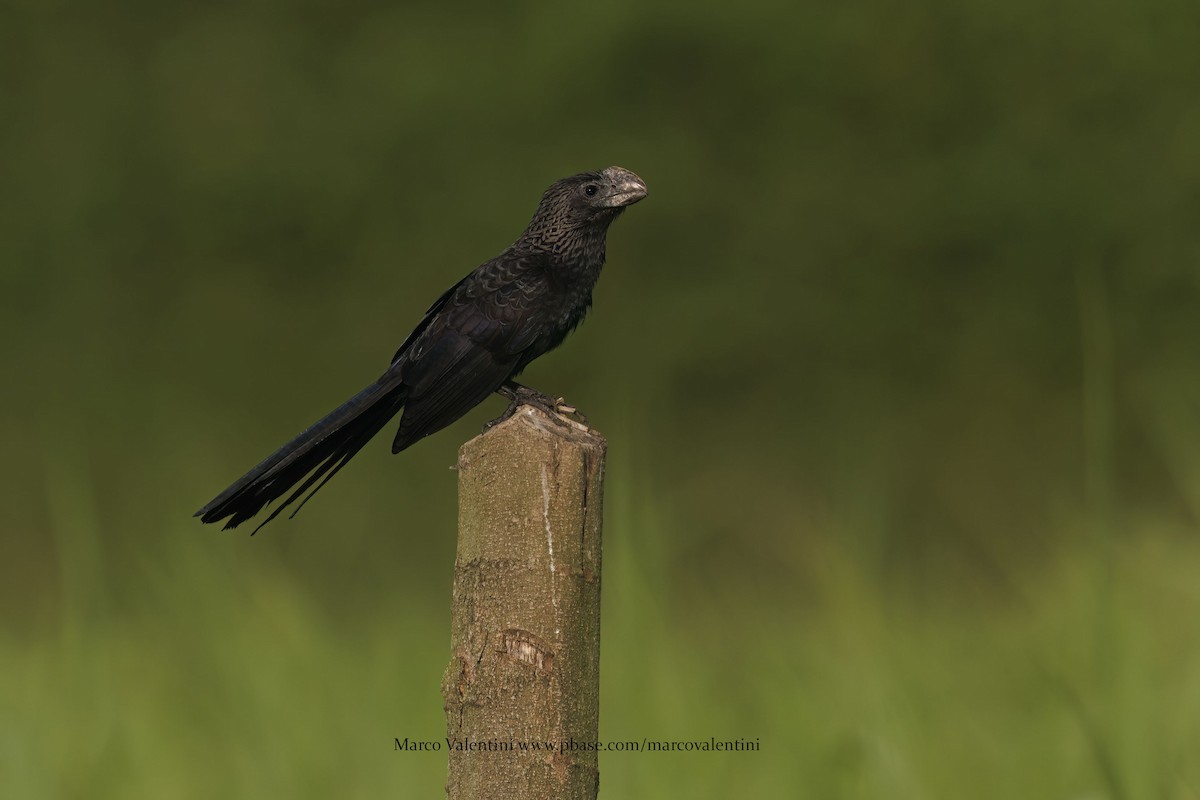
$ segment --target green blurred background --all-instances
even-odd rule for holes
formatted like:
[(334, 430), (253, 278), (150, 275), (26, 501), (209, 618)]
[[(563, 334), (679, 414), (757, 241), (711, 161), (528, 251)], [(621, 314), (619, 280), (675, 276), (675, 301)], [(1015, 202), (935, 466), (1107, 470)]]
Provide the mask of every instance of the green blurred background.
[(0, 9), (0, 412), (4, 433), (0, 623), (0, 796), (11, 798), (440, 797), (446, 754), (393, 752), (392, 738), (436, 739), (445, 733), (438, 687), (447, 660), (457, 447), (504, 407), (498, 398), (397, 459), (376, 441), (292, 522), (277, 521), (254, 538), (200, 527), (189, 514), (250, 465), (376, 376), (433, 297), (517, 236), (549, 181), (616, 163), (644, 176), (651, 196), (615, 224), (592, 318), (563, 347), (527, 371), (528, 382), (576, 401), (609, 439), (604, 609), (602, 739), (758, 738), (758, 753), (602, 754), (602, 795), (611, 798), (1200, 798), (1200, 86), (1200, 5), (1186, 0), (1026, 0), (543, 4), (326, 2), (211, 4), (11, 0)]

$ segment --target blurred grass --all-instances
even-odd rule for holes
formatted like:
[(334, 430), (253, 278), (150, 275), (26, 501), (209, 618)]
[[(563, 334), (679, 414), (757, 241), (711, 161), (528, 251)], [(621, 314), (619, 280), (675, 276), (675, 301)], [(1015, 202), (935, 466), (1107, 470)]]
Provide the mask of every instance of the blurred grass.
[[(1154, 527), (1129, 532), (1112, 553), (1089, 547), (1086, 530), (988, 598), (965, 592), (951, 571), (935, 582), (909, 586), (881, 579), (879, 557), (856, 531), (798, 539), (780, 572), (790, 583), (731, 573), (683, 602), (667, 603), (676, 530), (626, 478), (612, 482), (605, 570), (602, 739), (746, 738), (761, 742), (761, 751), (745, 753), (605, 753), (601, 762), (606, 795), (718, 797), (797, 790), (823, 797), (1194, 797), (1200, 776), (1194, 755), (1200, 745), (1200, 588), (1200, 545)], [(391, 752), (391, 738), (438, 739), (444, 730), (437, 687), (447, 648), (444, 603), (417, 615), (400, 605), (402, 592), (371, 600), (345, 619), (319, 607), (285, 572), (258, 559), (258, 540), (222, 548), (172, 522), (141, 564), (127, 571), (125, 593), (103, 585), (109, 572), (96, 557), (102, 534), (85, 513), (56, 521), (54, 533), (68, 587), (56, 629), (0, 640), (4, 744), (0, 751), (0, 793), (14, 797), (376, 796), (389, 793), (437, 795), (445, 776), (443, 754)], [(59, 507), (87, 508), (87, 486), (61, 472), (53, 483)]]
[(454, 452), (499, 402), (395, 459), (372, 446), (299, 517), (252, 538), (199, 529), (187, 515), (258, 458), (374, 377), (433, 296), (516, 235), (549, 180), (617, 162), (644, 175), (652, 194), (615, 226), (593, 318), (526, 377), (579, 403), (609, 439), (603, 738), (759, 738), (758, 754), (604, 754), (604, 795), (631, 797), (807, 794), (820, 797), (1197, 797), (1200, 466), (1200, 94), (1199, 5), (1187, 2), (855, 2), (829, 7), (776, 2), (464, 6), (252, 2), (234, 6), (17, 0), (0, 9), (0, 412), (7, 458), (0, 461), (0, 797), (317, 796), (440, 793), (444, 758), (391, 752), (392, 737), (438, 738), (454, 533)]

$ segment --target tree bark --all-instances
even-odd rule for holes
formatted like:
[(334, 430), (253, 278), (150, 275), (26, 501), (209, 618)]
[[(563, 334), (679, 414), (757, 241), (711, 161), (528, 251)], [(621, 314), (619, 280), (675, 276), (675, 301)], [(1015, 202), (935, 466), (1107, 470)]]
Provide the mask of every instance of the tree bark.
[(443, 680), (449, 756), (447, 795), (451, 800), (498, 798), (509, 800), (595, 800), (598, 789), (597, 753), (591, 747), (598, 737), (600, 589), (604, 438), (580, 424), (560, 424), (534, 408), (523, 405), (513, 417), (463, 445), (459, 454), (459, 525), (452, 608), (452, 655)]

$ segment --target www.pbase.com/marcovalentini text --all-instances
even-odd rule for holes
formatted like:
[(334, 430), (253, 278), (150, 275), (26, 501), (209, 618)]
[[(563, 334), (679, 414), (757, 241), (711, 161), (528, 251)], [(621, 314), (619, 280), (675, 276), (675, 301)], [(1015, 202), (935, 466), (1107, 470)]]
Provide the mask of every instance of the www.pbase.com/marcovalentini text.
[(708, 740), (648, 740), (577, 741), (572, 738), (564, 741), (476, 739), (410, 740), (406, 737), (394, 739), (394, 750), (413, 751), (439, 751), (444, 750), (460, 752), (523, 752), (536, 751), (560, 753), (590, 751), (663, 752), (696, 751), (700, 752), (757, 751), (761, 748), (758, 737), (752, 740), (740, 738), (717, 740), (713, 736)]

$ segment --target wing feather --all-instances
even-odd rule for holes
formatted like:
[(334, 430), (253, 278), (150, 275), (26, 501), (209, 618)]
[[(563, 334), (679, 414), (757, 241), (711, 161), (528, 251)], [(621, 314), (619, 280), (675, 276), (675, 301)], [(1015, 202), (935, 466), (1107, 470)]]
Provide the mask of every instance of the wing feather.
[(483, 265), (441, 298), (419, 334), (410, 341), (400, 369), (409, 394), (393, 446), (397, 453), (422, 438), (452, 423), (494, 392), (528, 362), (527, 352), (546, 325), (548, 315), (553, 308), (552, 288), (538, 259), (529, 257), (520, 258), (509, 255)]

